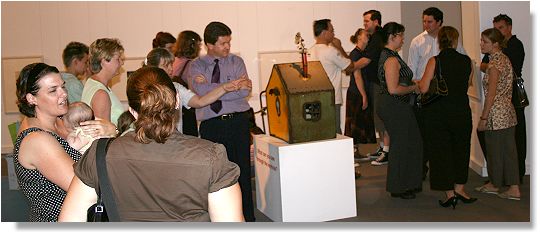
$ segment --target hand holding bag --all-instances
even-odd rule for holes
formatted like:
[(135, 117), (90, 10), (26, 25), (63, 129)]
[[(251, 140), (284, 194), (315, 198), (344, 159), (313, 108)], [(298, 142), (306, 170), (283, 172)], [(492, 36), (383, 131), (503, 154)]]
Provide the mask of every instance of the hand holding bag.
[(434, 76), (430, 83), (428, 91), (424, 94), (419, 95), (417, 98), (417, 106), (420, 107), (425, 106), (432, 103), (437, 100), (441, 97), (448, 95), (448, 89), (446, 81), (442, 74), (441, 64), (438, 56), (434, 56), (436, 64)]
[(524, 108), (528, 106), (529, 102), (526, 91), (524, 87), (524, 80), (520, 77), (516, 77), (518, 76), (514, 73), (513, 87), (512, 94), (512, 102), (515, 108)]
[(97, 202), (93, 205), (87, 210), (87, 222), (108, 222), (119, 221), (119, 218), (115, 201), (112, 194), (112, 189), (109, 181), (108, 174), (106, 170), (106, 163), (105, 159), (108, 147), (113, 138), (102, 138), (98, 140), (96, 155), (96, 166), (98, 174), (98, 182), (99, 180), (98, 191), (100, 192), (98, 196)]

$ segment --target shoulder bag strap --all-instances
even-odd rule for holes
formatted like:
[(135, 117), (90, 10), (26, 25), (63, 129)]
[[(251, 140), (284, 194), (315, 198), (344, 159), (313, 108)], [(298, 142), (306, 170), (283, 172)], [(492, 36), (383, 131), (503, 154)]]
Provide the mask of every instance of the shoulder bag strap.
[(435, 56), (436, 65), (436, 69), (438, 80), (438, 89), (440, 94), (441, 92), (441, 95), (447, 95), (448, 93), (448, 89), (447, 84), (445, 79), (442, 75), (442, 71), (441, 64), (440, 60), (438, 56)]
[(96, 161), (100, 191), (100, 194), (102, 194), (103, 199), (109, 220), (112, 222), (116, 222), (120, 221), (119, 216), (117, 209), (116, 203), (113, 196), (112, 189), (110, 184), (106, 166), (106, 155), (109, 144), (114, 138), (102, 138), (98, 140), (96, 155)]
[(188, 59), (184, 65), (180, 73), (179, 72), (180, 79), (184, 73), (186, 68), (189, 64), (191, 61), (191, 59)]

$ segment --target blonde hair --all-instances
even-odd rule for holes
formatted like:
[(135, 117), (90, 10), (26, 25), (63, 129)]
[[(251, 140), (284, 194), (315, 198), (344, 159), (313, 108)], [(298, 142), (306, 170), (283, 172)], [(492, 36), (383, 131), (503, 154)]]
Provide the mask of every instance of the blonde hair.
[(178, 117), (176, 98), (176, 91), (171, 80), (165, 71), (156, 67), (142, 67), (128, 78), (127, 87), (127, 93), (129, 106), (137, 112), (138, 116), (134, 123), (136, 135), (136, 141), (142, 143), (149, 143), (152, 139), (158, 143), (164, 143), (169, 136), (176, 130), (176, 124)]
[(447, 48), (453, 48), (454, 44), (458, 45), (457, 44), (459, 36), (459, 32), (454, 27), (448, 26), (445, 26), (441, 27), (438, 33), (438, 37), (439, 49), (441, 50)]
[(102, 38), (98, 39), (91, 44), (89, 50), (89, 58), (90, 68), (93, 73), (97, 73), (101, 71), (102, 67), (101, 66), (101, 62), (104, 58), (107, 61), (111, 61), (111, 60), (115, 53), (123, 53), (124, 49), (121, 43), (118, 39), (112, 38)]
[(493, 43), (498, 43), (501, 50), (504, 48), (506, 48), (506, 42), (504, 38), (504, 36), (498, 29), (494, 28), (490, 28), (485, 30), (481, 33), (481, 35), (486, 37), (487, 38)]

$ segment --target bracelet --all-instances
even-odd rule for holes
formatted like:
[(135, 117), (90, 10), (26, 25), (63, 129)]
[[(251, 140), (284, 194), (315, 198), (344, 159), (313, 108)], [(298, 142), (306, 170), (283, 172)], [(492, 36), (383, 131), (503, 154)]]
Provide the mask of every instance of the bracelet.
[(487, 118), (480, 117), (481, 120), (487, 120)]

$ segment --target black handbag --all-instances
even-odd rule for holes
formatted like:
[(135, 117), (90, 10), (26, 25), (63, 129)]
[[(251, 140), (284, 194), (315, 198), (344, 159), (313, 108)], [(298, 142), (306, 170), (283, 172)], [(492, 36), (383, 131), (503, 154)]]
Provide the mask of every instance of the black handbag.
[(105, 209), (105, 206), (102, 200), (102, 197), (101, 192), (98, 196), (98, 198), (97, 203), (93, 204), (92, 206), (88, 208), (87, 213), (87, 222), (109, 222), (109, 219), (107, 213)]
[(518, 76), (514, 73), (513, 87), (512, 94), (512, 102), (515, 108), (524, 108), (528, 106), (529, 104), (528, 96), (524, 87), (524, 80), (520, 77), (516, 77)]
[(115, 201), (112, 194), (112, 189), (109, 181), (108, 174), (106, 170), (106, 163), (105, 159), (108, 147), (113, 138), (102, 138), (98, 140), (96, 155), (96, 165), (98, 176), (99, 185), (98, 186), (98, 190), (99, 192), (97, 202), (93, 205), (87, 210), (87, 222), (108, 222), (119, 221), (119, 218)]
[(448, 95), (448, 89), (446, 81), (442, 74), (441, 64), (438, 56), (434, 56), (436, 64), (434, 76), (430, 83), (428, 91), (425, 93), (417, 96), (417, 106), (422, 107), (432, 103), (442, 97)]

